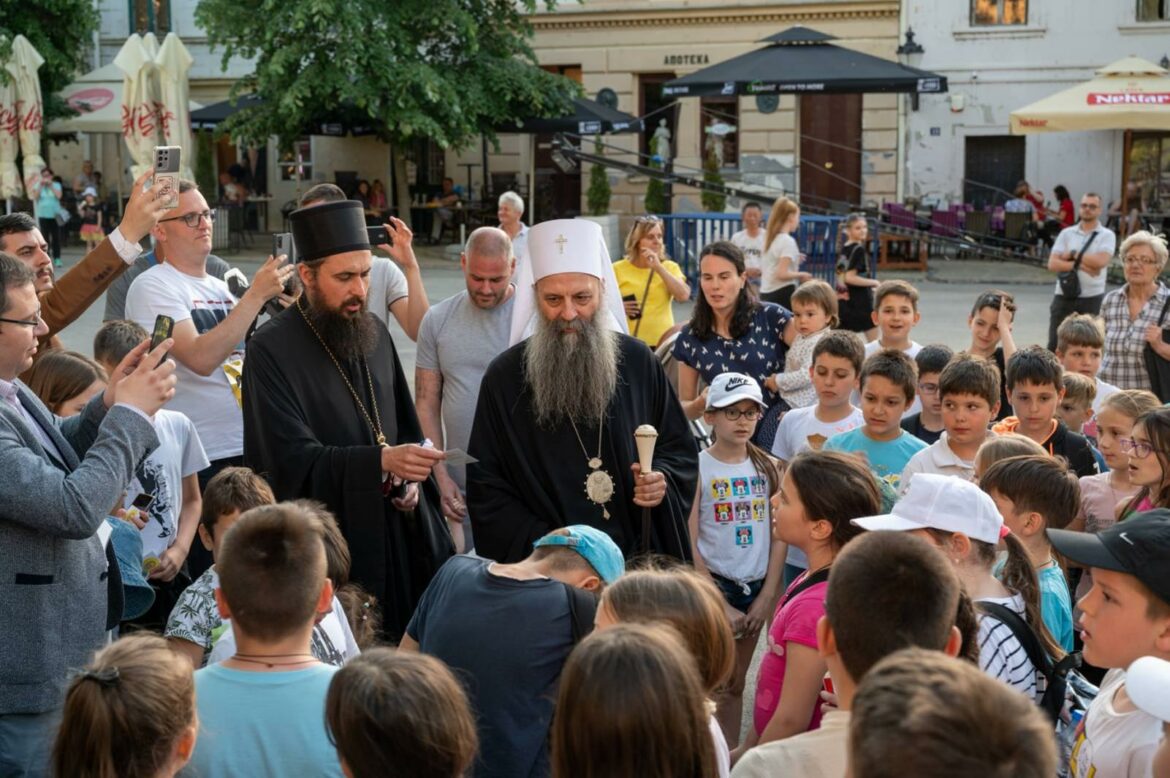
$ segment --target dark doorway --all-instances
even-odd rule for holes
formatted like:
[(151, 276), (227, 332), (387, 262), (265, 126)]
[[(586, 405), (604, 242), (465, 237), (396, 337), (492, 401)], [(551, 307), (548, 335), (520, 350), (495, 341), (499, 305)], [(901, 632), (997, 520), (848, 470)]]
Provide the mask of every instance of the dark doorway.
[[(677, 101), (673, 98), (662, 94), (663, 85), (677, 76), (673, 73), (644, 73), (638, 75), (639, 89), (639, 108), (638, 115), (645, 118), (645, 125), (641, 136), (639, 151), (645, 155), (653, 155), (651, 141), (660, 124), (663, 119), (671, 133), (672, 157), (677, 156), (678, 131), (677, 124)], [(675, 109), (659, 110), (674, 103)]]
[(964, 202), (969, 203), (980, 209), (990, 206), (1001, 205), (1010, 198), (1018, 182), (1024, 179), (1026, 145), (1024, 136), (999, 136), (965, 137), (965, 166), (963, 192)]
[(800, 200), (807, 205), (837, 211), (859, 207), (861, 198), (862, 94), (829, 94), (825, 95), (801, 95), (799, 111), (800, 119)]
[(570, 172), (563, 171), (551, 158), (553, 134), (537, 134), (534, 139), (535, 145), (535, 191), (532, 198), (532, 206), (537, 215), (532, 219), (542, 221), (561, 218), (572, 218), (581, 214), (581, 193), (582, 181), (580, 167)]
[[(581, 199), (582, 179), (579, 165), (574, 171), (565, 172), (554, 162), (551, 155), (553, 134), (538, 134), (532, 139), (535, 147), (534, 162), (534, 189), (530, 198), (530, 207), (525, 216), (525, 221), (535, 222), (559, 218), (571, 218), (581, 214)], [(578, 65), (549, 65), (541, 67), (547, 71), (561, 75), (580, 84), (583, 80), (582, 67)]]

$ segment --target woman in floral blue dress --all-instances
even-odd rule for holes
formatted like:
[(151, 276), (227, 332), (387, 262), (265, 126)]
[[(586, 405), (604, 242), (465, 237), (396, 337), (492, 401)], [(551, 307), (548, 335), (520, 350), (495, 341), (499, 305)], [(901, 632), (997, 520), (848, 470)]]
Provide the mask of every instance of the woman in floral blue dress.
[(739, 248), (727, 241), (716, 241), (704, 247), (700, 256), (700, 293), (690, 322), (682, 329), (674, 345), (673, 355), (679, 364), (679, 395), (688, 418), (697, 419), (706, 408), (706, 390), (698, 391), (700, 377), (708, 385), (719, 373), (736, 372), (753, 376), (762, 387), (767, 408), (752, 440), (769, 452), (781, 416), (788, 408), (777, 392), (772, 376), (783, 369), (787, 349), (795, 335), (791, 311), (778, 305), (759, 301), (747, 280), (743, 255)]

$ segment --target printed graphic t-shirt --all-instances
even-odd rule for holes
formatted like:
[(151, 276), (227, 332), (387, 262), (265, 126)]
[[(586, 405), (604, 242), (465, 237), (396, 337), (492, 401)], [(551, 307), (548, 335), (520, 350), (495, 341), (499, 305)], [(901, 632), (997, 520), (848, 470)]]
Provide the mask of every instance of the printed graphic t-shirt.
[[(226, 318), (236, 303), (225, 282), (212, 276), (194, 277), (185, 274), (165, 262), (148, 270), (135, 279), (127, 295), (125, 316), (151, 332), (157, 315), (169, 315), (177, 325), (190, 319), (199, 335), (211, 330)], [(241, 407), (235, 393), (244, 354), (244, 345), (241, 341), (220, 366), (208, 376), (202, 376), (177, 361), (176, 371), (177, 383), (175, 394), (168, 407), (186, 414), (195, 425), (208, 457), (211, 461), (241, 455), (243, 451), (243, 431)]]
[(707, 451), (701, 451), (700, 456), (701, 493), (698, 526), (698, 549), (709, 569), (716, 574), (739, 583), (747, 583), (763, 579), (767, 571), (770, 541), (769, 509), (766, 477), (757, 472), (750, 457), (739, 463), (729, 464), (718, 460)]

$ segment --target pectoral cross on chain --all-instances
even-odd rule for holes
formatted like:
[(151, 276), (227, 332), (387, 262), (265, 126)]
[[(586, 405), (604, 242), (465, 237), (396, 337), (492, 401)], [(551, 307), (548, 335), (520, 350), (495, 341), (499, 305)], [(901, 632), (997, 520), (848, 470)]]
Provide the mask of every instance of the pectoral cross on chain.
[(560, 256), (564, 254), (564, 246), (568, 241), (562, 234), (557, 237), (554, 242), (558, 244), (559, 252)]

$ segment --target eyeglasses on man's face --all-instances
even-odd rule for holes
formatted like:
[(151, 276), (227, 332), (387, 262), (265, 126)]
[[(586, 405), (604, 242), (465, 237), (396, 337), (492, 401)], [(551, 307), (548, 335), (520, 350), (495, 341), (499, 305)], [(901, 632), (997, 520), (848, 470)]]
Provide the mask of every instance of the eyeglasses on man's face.
[(216, 219), (216, 212), (211, 210), (205, 210), (198, 212), (193, 212), (177, 216), (159, 220), (159, 223), (177, 220), (182, 220), (186, 226), (193, 229), (198, 227), (201, 219), (206, 219), (209, 223), (213, 223)]
[(0, 317), (0, 322), (35, 328), (38, 327), (43, 320), (41, 316), (41, 311), (39, 310), (29, 319), (16, 319)]

